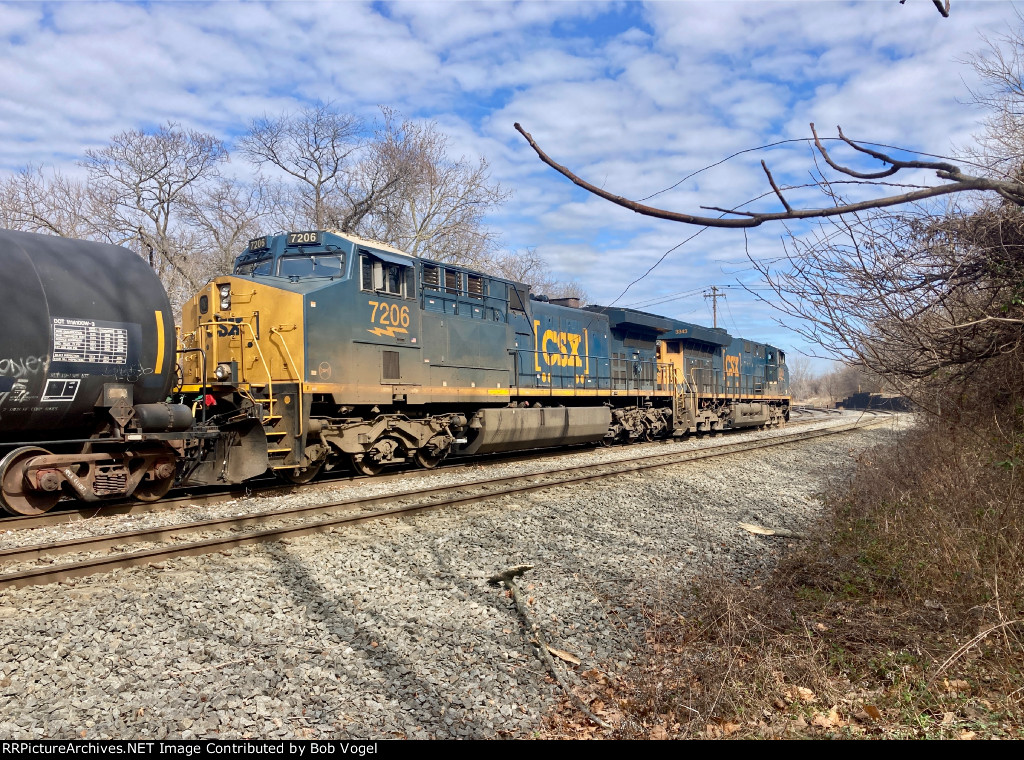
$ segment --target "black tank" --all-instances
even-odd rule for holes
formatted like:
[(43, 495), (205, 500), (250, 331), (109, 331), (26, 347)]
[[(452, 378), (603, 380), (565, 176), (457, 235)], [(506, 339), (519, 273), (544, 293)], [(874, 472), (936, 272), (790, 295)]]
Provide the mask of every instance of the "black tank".
[(74, 436), (93, 427), (105, 385), (114, 383), (132, 388), (132, 404), (164, 402), (174, 380), (176, 345), (172, 309), (158, 277), (141, 257), (126, 249), (106, 244), (0, 229), (0, 441), (27, 440)]

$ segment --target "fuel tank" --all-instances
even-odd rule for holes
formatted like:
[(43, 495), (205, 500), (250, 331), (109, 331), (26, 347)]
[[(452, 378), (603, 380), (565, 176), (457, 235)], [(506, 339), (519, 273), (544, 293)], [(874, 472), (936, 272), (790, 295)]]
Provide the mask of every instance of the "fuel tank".
[(175, 336), (172, 309), (158, 277), (141, 257), (126, 249), (113, 245), (0, 229), (0, 441), (23, 441), (75, 436), (90, 431), (101, 413), (112, 398), (123, 398), (129, 405), (165, 402), (175, 377)]

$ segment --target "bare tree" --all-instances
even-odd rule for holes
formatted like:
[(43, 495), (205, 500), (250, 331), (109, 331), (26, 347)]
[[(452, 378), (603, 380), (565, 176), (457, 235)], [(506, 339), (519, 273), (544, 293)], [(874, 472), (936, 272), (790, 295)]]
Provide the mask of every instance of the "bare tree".
[(90, 213), (91, 195), (88, 184), (67, 177), (55, 170), (47, 174), (40, 166), (29, 166), (0, 182), (0, 227), (55, 235), (65, 237), (87, 238), (102, 234)]
[(353, 230), (381, 198), (393, 189), (397, 179), (387, 173), (387, 168), (367, 155), (366, 127), (360, 118), (338, 111), (331, 102), (321, 102), (294, 113), (274, 117), (264, 116), (251, 122), (249, 131), (239, 142), (239, 151), (260, 168), (273, 167), (294, 182), (296, 206), (301, 213), (303, 223), (317, 229), (334, 226), (342, 230)]
[(227, 160), (227, 154), (220, 140), (209, 134), (185, 129), (171, 122), (154, 131), (128, 130), (113, 137), (109, 145), (99, 150), (88, 150), (82, 164), (88, 173), (92, 191), (93, 208), (102, 225), (117, 242), (137, 248), (160, 275), (173, 300), (178, 290), (193, 291), (203, 282), (202, 267), (189, 262), (190, 251), (182, 244), (182, 236), (187, 225), (188, 209), (194, 206), (202, 185), (219, 177), (219, 164)]
[(413, 255), (478, 267), (496, 247), (496, 236), (485, 224), (485, 215), (509, 198), (509, 193), (490, 180), (489, 166), (483, 157), (474, 162), (463, 156), (456, 160), (448, 155), (449, 138), (439, 131), (435, 123), (400, 120), (394, 112), (384, 108), (384, 121), (373, 147), (373, 163), (389, 169), (382, 173), (396, 178), (396, 188), (367, 217), (361, 229), (367, 234), (392, 244)]
[(546, 295), (552, 298), (574, 298), (584, 303), (589, 299), (585, 289), (576, 281), (561, 281), (554, 277), (547, 262), (538, 252), (536, 248), (531, 247), (524, 250), (508, 251), (497, 253), (491, 256), (485, 266), (487, 270), (514, 281), (530, 285), (533, 292), (540, 295)]
[(273, 191), (264, 180), (258, 178), (252, 183), (220, 178), (201, 187), (183, 213), (194, 232), (195, 242), (191, 249), (201, 255), (209, 274), (218, 274), (231, 271), (235, 258), (250, 239), (258, 236), (264, 231), (261, 226), (274, 212), (277, 199)]

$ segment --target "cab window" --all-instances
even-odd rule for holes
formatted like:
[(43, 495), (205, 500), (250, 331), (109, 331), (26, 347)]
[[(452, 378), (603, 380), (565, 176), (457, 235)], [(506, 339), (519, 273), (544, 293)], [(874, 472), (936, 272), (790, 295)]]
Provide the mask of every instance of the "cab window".
[(268, 255), (261, 258), (245, 261), (236, 266), (233, 273), (239, 275), (270, 275), (273, 261), (272, 256)]
[(291, 256), (283, 257), (280, 261), (278, 275), (285, 277), (305, 276), (318, 277), (341, 277), (344, 273), (344, 256), (340, 254), (323, 254), (319, 255)]

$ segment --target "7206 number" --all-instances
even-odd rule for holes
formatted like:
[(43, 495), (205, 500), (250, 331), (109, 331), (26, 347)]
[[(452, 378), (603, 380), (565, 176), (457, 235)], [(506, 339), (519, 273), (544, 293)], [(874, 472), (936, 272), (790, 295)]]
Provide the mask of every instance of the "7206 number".
[(410, 314), (408, 306), (403, 306), (370, 300), (368, 304), (373, 307), (373, 312), (371, 316), (371, 322), (382, 325), (389, 325), (395, 327), (407, 328), (410, 323)]

